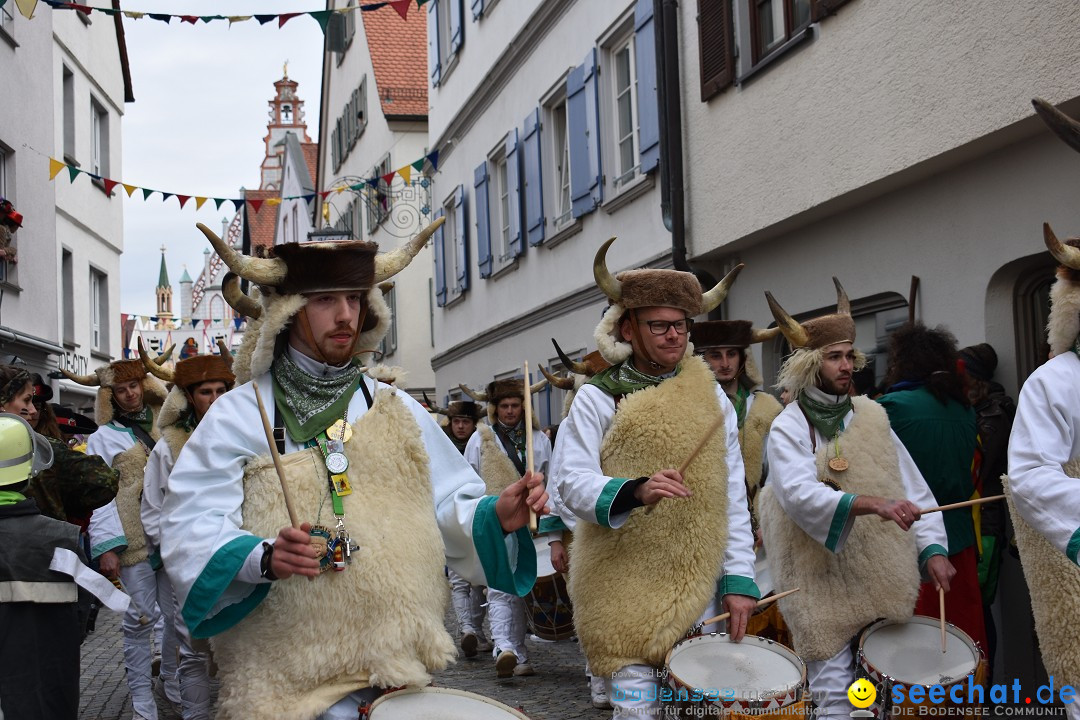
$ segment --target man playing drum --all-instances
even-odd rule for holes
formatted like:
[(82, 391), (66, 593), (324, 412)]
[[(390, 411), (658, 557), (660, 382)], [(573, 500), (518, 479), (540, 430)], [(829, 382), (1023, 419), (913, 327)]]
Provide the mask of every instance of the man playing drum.
[[(838, 293), (837, 312), (799, 324), (766, 292), (774, 317), (794, 351), (781, 368), (777, 384), (791, 391), (795, 400), (773, 421), (767, 451), (770, 474), (758, 506), (772, 574), (779, 588), (800, 587), (802, 591), (780, 601), (782, 614), (792, 633), (796, 651), (807, 664), (807, 678), (822, 715), (847, 718), (851, 710), (846, 691), (854, 679), (850, 641), (863, 626), (882, 617), (902, 621), (911, 617), (919, 590), (920, 569), (937, 585), (947, 589), (954, 570), (947, 560), (946, 533), (939, 513), (920, 520), (920, 508), (936, 506), (933, 495), (903, 445), (891, 431), (885, 410), (872, 400), (849, 397), (852, 373), (865, 364), (865, 357), (853, 346), (855, 327), (846, 293), (834, 278)], [(875, 514), (889, 523), (856, 517)]]
[[(579, 519), (570, 566), (570, 589), (576, 627), (592, 672), (606, 678), (615, 718), (654, 717), (660, 712), (659, 671), (669, 650), (694, 624), (712, 615), (718, 594), (732, 615), (729, 627), (735, 641), (741, 639), (759, 593), (754, 581), (754, 553), (735, 415), (706, 364), (689, 353), (688, 335), (693, 316), (713, 310), (727, 295), (734, 273), (704, 295), (693, 274), (667, 270), (631, 270), (612, 277), (604, 260), (612, 238), (597, 251), (593, 276), (612, 303), (594, 333), (601, 353), (614, 366), (596, 374), (578, 392), (560, 429), (551, 474), (564, 504)], [(683, 475), (677, 470), (705, 437), (707, 441)]]

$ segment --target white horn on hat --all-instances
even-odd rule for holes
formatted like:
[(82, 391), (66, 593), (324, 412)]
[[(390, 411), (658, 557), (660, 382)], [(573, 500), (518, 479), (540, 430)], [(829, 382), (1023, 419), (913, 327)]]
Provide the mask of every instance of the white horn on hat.
[(833, 280), (837, 293), (837, 313), (851, 315), (851, 308), (850, 301), (846, 292), (838, 279), (834, 275)]
[(722, 303), (728, 294), (737, 276), (745, 266), (743, 263), (739, 263), (718, 283), (710, 290), (702, 294), (702, 313), (707, 313), (712, 311)]
[(374, 281), (377, 286), (402, 271), (412, 260), (432, 235), (445, 221), (445, 216), (437, 219), (426, 227), (411, 240), (402, 247), (390, 252), (377, 255), (375, 259), (375, 277)]
[(751, 343), (761, 343), (772, 340), (780, 334), (781, 328), (779, 326), (771, 328), (765, 329), (751, 328)]
[(272, 286), (278, 285), (285, 279), (287, 272), (287, 264), (279, 258), (256, 258), (247, 256), (237, 251), (226, 243), (204, 224), (197, 222), (197, 227), (209, 241), (217, 253), (231, 270), (242, 278), (261, 285)]
[(158, 364), (158, 362), (150, 358), (142, 339), (141, 335), (138, 339), (138, 352), (143, 365), (147, 371), (165, 382), (174, 382), (174, 372)]
[(1046, 101), (1040, 98), (1033, 98), (1032, 103), (1036, 112), (1047, 126), (1062, 140), (1074, 150), (1080, 151), (1080, 123), (1062, 112)]
[(621, 302), (622, 292), (621, 282), (612, 275), (606, 266), (606, 254), (609, 247), (617, 238), (613, 236), (601, 245), (594, 258), (593, 271), (596, 284), (613, 303)]
[(82, 385), (91, 387), (100, 386), (100, 380), (96, 374), (80, 375), (72, 373), (65, 369), (61, 368), (60, 371), (66, 378)]
[(486, 392), (479, 392), (471, 390), (466, 384), (459, 384), (459, 389), (475, 401), (480, 402), (488, 402), (488, 396)]
[(243, 292), (240, 286), (240, 278), (236, 273), (228, 272), (222, 280), (222, 294), (227, 303), (237, 312), (244, 316), (259, 320), (262, 314), (262, 306), (255, 300)]
[(571, 377), (559, 377), (550, 373), (543, 365), (538, 363), (538, 368), (542, 374), (552, 386), (556, 387), (563, 390), (572, 390), (574, 386), (574, 379)]
[(1044, 241), (1048, 249), (1055, 259), (1063, 265), (1072, 269), (1080, 270), (1080, 249), (1065, 244), (1060, 241), (1053, 232), (1048, 222), (1044, 224)]
[(774, 298), (769, 291), (765, 291), (768, 304), (780, 330), (794, 348), (804, 347), (809, 341), (809, 336), (806, 330), (784, 310)]

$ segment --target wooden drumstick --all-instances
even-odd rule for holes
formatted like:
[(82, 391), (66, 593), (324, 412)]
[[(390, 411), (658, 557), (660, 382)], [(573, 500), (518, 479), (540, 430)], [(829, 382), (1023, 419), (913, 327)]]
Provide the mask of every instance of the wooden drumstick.
[[(531, 384), (527, 360), (523, 365), (523, 387), (526, 443), (526, 456), (527, 472), (531, 475), (534, 471), (534, 458), (532, 428), (532, 419)], [(536, 513), (530, 506), (529, 513), (529, 531), (536, 534), (538, 530), (538, 522)]]
[[(961, 502), (927, 508), (919, 510), (921, 515), (967, 507), (1006, 499), (1004, 494), (973, 499)], [(888, 518), (881, 518), (881, 522), (888, 522)]]
[[(760, 608), (770, 604), (778, 600), (801, 590), (799, 587), (779, 593), (757, 601), (756, 607)], [(730, 612), (726, 612), (703, 621), (701, 625), (708, 625), (730, 618)]]
[(291, 525), (295, 528), (300, 528), (300, 524), (293, 506), (287, 484), (285, 474), (273, 435), (272, 429), (256, 381), (251, 381), (256, 397), (258, 406), (269, 447), (271, 456), (277, 472), (281, 486), (285, 504), (290, 518)]
[(943, 586), (939, 586), (939, 607), (941, 639), (941, 650), (943, 654), (946, 653), (947, 643), (945, 609), (945, 591)]
[[(696, 446), (678, 469), (680, 476), (684, 475), (689, 466), (700, 452), (705, 446), (716, 432), (725, 422), (725, 416), (721, 413), (709, 428)], [(655, 503), (646, 508), (646, 513), (650, 513), (656, 505)]]

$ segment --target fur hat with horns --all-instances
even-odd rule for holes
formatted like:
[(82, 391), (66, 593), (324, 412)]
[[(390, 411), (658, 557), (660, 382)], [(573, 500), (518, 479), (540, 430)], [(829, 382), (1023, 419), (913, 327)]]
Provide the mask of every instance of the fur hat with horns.
[[(465, 384), (460, 384), (459, 388), (467, 395), (479, 403), (487, 403), (487, 415), (490, 422), (495, 423), (497, 407), (500, 401), (507, 398), (515, 398), (524, 399), (524, 381), (519, 378), (493, 380), (487, 386), (486, 391), (482, 392), (474, 391)], [(546, 379), (530, 385), (530, 393), (537, 393), (547, 385)], [(539, 427), (539, 423), (536, 417), (534, 408), (534, 427)]]
[(691, 330), (691, 340), (696, 350), (700, 351), (705, 349), (726, 347), (745, 348), (752, 344), (764, 342), (772, 339), (780, 334), (780, 328), (776, 327), (762, 330), (753, 327), (751, 321), (739, 320), (716, 320), (698, 322), (694, 324)]
[(156, 361), (149, 356), (140, 336), (138, 343), (140, 360), (146, 371), (163, 381), (172, 385), (157, 421), (160, 430), (172, 425), (185, 416), (190, 407), (187, 390), (193, 386), (203, 382), (219, 381), (225, 384), (227, 390), (231, 390), (235, 382), (235, 376), (231, 370), (233, 356), (222, 340), (218, 341), (219, 355), (198, 355), (178, 361), (173, 369), (166, 367), (160, 359)]
[[(99, 425), (105, 425), (113, 420), (115, 410), (113, 402), (113, 386), (132, 381), (141, 381), (144, 395), (144, 403), (153, 409), (156, 417), (159, 408), (166, 398), (167, 392), (165, 386), (153, 376), (148, 374), (140, 359), (116, 361), (98, 368), (90, 375), (77, 375), (62, 368), (61, 373), (69, 380), (88, 387), (99, 387), (95, 400), (95, 422)], [(157, 358), (157, 362), (164, 362), (173, 352), (175, 346), (169, 345), (163, 353)]]
[[(643, 269), (623, 271), (613, 276), (607, 268), (606, 253), (616, 238), (612, 237), (601, 246), (595, 255), (593, 268), (595, 283), (605, 293), (611, 304), (593, 333), (599, 350), (606, 362), (616, 365), (632, 355), (632, 345), (622, 340), (618, 326), (625, 311), (648, 307), (670, 307), (682, 310), (690, 317), (712, 311), (725, 299), (735, 278), (742, 268), (741, 263), (713, 288), (703, 293), (699, 281), (692, 273), (662, 269)], [(692, 345), (687, 343), (687, 354), (692, 353)]]
[(568, 392), (563, 400), (562, 419), (567, 416), (576, 393), (592, 376), (611, 366), (598, 350), (589, 353), (583, 357), (581, 361), (573, 361), (562, 349), (553, 337), (551, 340), (560, 359), (567, 371), (565, 375), (561, 377), (550, 373), (542, 364), (538, 365), (541, 372), (550, 384)]
[(430, 411), (449, 418), (460, 417), (464, 417), (475, 421), (479, 420), (483, 413), (480, 407), (476, 402), (470, 401), (454, 401), (444, 408), (439, 406), (430, 400), (425, 392), (423, 398)]
[[(1058, 262), (1057, 278), (1050, 291), (1051, 305), (1047, 325), (1047, 339), (1051, 354), (1055, 356), (1069, 351), (1074, 345), (1080, 332), (1080, 239), (1074, 238), (1067, 239), (1063, 242), (1058, 239), (1048, 223), (1044, 223), (1043, 232), (1046, 247)], [(1067, 144), (1075, 150), (1080, 151), (1080, 123), (1061, 112), (1044, 100), (1036, 98), (1032, 101), (1036, 111), (1046, 124)]]
[[(440, 218), (395, 251), (380, 254), (376, 243), (363, 241), (288, 243), (273, 246), (267, 258), (250, 257), (239, 252), (201, 223), (197, 225), (237, 279), (223, 284), (223, 293), (235, 309), (253, 319), (250, 323), (243, 342), (237, 357), (237, 377), (243, 382), (267, 372), (273, 362), (279, 335), (306, 304), (308, 293), (366, 290), (367, 312), (354, 347), (357, 352), (375, 348), (389, 330), (392, 315), (378, 286), (404, 269), (445, 219)], [(258, 287), (258, 298), (246, 296), (239, 290), (238, 279), (246, 279)]]

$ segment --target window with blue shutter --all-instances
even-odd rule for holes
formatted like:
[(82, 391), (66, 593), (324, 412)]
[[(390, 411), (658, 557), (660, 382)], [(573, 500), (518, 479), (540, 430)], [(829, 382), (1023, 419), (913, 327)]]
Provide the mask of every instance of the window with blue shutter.
[(491, 277), (493, 268), (493, 257), (491, 249), (491, 233), (489, 209), (489, 184), (488, 164), (485, 159), (474, 171), (474, 190), (477, 236), (477, 250), (479, 273), (481, 278)]
[(441, 55), (439, 45), (439, 1), (428, 2), (428, 28), (429, 70), (431, 78), (432, 87), (436, 87), (440, 84), (441, 72)]
[[(440, 308), (446, 304), (447, 294), (447, 287), (444, 260), (444, 234), (443, 227), (439, 227), (433, 234), (433, 251), (435, 262), (435, 270), (434, 274), (436, 293), (436, 302)], [(433, 215), (433, 220), (437, 220), (443, 216), (443, 211), (440, 207)]]
[(583, 64), (572, 69), (567, 78), (567, 107), (570, 141), (571, 187), (572, 209), (575, 218), (593, 211), (602, 199), (598, 88), (597, 79), (597, 54), (595, 48), (590, 50)]
[(641, 173), (648, 173), (657, 167), (659, 162), (659, 114), (657, 87), (657, 74), (655, 40), (655, 27), (653, 19), (653, 0), (637, 0), (635, 11), (635, 51), (638, 103), (639, 139), (640, 143), (639, 158)]
[(472, 0), (471, 9), (472, 7), (473, 21), (477, 20), (483, 15), (484, 7), (484, 0)]
[(508, 197), (509, 227), (509, 240), (510, 256), (514, 258), (518, 257), (524, 252), (524, 244), (522, 238), (521, 174), (518, 132), (515, 127), (508, 133), (505, 148)]
[(448, 3), (450, 15), (450, 54), (455, 54), (461, 49), (464, 39), (463, 6), (464, 0), (442, 0)]
[(523, 199), (526, 234), (530, 245), (534, 246), (542, 243), (545, 237), (545, 220), (543, 208), (542, 159), (540, 109), (537, 108), (525, 118), (522, 142), (522, 164), (524, 183)]
[(459, 294), (468, 289), (469, 283), (468, 250), (467, 217), (467, 209), (465, 201), (464, 189), (463, 185), (458, 185), (454, 192), (453, 199), (454, 224), (455, 232), (454, 240), (456, 257), (456, 275), (455, 294)]

